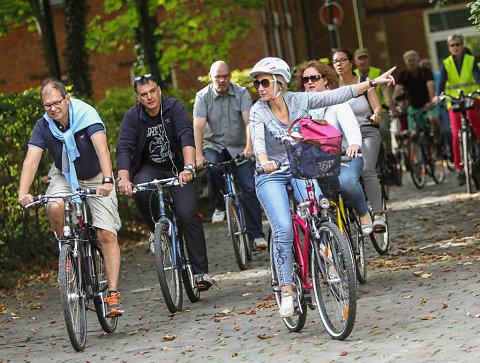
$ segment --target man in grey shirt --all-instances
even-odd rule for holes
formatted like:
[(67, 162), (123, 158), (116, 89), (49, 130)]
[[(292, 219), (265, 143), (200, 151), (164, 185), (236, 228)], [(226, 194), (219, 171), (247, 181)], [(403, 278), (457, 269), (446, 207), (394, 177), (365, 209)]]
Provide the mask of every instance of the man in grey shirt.
[[(252, 102), (247, 89), (236, 84), (230, 83), (231, 74), (228, 65), (223, 61), (216, 61), (211, 65), (209, 77), (212, 82), (196, 94), (193, 113), (193, 122), (196, 151), (196, 163), (199, 168), (203, 166), (206, 160), (213, 162), (222, 162), (230, 159), (238, 154), (242, 154), (248, 158), (253, 157), (253, 149), (250, 136), (249, 121), (249, 112)], [(255, 183), (253, 171), (253, 163), (249, 158), (233, 166), (233, 171), (239, 183), (246, 216), (246, 224), (249, 235), (253, 238), (257, 248), (266, 248), (267, 244), (262, 231), (261, 210), (255, 191)], [(223, 177), (217, 169), (212, 167), (207, 170), (207, 177), (215, 197), (215, 211), (212, 217), (212, 223), (222, 222), (225, 217), (225, 204), (222, 191), (224, 187)]]

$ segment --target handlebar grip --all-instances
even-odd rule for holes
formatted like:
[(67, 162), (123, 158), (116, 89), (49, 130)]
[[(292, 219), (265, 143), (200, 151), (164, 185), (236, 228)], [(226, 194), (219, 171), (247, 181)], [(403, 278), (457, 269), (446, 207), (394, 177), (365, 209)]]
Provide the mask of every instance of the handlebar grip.
[(97, 194), (97, 190), (92, 188), (87, 188), (89, 189), (84, 189), (85, 194), (88, 194), (93, 195)]
[(341, 162), (351, 162), (352, 160), (352, 158), (346, 155), (342, 155), (341, 158)]
[(256, 169), (256, 173), (259, 175), (264, 174), (265, 172), (263, 168), (264, 167), (257, 167)]
[(43, 195), (37, 195), (33, 197), (33, 201), (34, 203), (40, 201), (43, 197)]

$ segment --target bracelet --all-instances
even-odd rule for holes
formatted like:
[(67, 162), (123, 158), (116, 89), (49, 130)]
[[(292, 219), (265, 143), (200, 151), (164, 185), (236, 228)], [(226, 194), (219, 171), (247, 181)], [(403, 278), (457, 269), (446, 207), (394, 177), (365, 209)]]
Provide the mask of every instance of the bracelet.
[(378, 112), (374, 112), (374, 115), (381, 117), (382, 115), (382, 114)]
[(375, 79), (371, 80), (369, 80), (369, 83), (370, 87), (376, 87), (377, 85), (377, 83)]

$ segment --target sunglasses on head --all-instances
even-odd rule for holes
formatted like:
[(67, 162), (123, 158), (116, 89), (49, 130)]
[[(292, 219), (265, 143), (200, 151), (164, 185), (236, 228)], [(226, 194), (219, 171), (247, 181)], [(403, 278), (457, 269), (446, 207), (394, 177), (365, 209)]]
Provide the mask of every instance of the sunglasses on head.
[(254, 87), (258, 90), (261, 84), (263, 88), (268, 88), (271, 82), (269, 79), (262, 79), (261, 81), (255, 80), (254, 83)]
[(302, 77), (302, 80), (303, 84), (307, 84), (310, 80), (312, 83), (316, 82), (322, 78), (326, 77), (324, 76), (326, 75), (314, 75), (307, 77), (308, 76)]
[(152, 77), (152, 75), (150, 74), (146, 74), (144, 75), (135, 77), (134, 80), (136, 82), (140, 81), (142, 78), (146, 78), (147, 79)]

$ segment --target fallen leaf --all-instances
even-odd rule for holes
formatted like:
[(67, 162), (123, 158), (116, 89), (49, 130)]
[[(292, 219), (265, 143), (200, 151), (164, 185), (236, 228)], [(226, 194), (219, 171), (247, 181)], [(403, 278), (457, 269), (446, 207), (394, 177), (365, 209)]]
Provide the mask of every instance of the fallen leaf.
[(232, 358), (232, 357), (236, 357), (239, 355), (237, 353), (233, 353), (229, 356)]
[(420, 276), (424, 271), (425, 270), (421, 270), (419, 271), (412, 271), (412, 274), (416, 276)]
[(428, 278), (433, 274), (429, 273), (424, 273), (419, 276), (423, 279), (424, 279)]
[(168, 335), (168, 334), (162, 337), (162, 339), (166, 341), (171, 341), (175, 339), (176, 337), (176, 335)]
[(165, 347), (162, 349), (164, 352), (172, 350), (174, 348), (169, 347)]
[(137, 334), (137, 330), (136, 330), (129, 332), (128, 335), (133, 335)]
[(346, 356), (348, 353), (349, 352), (343, 351), (340, 353), (340, 356)]
[(145, 315), (141, 315), (139, 318), (139, 320), (141, 320), (145, 318)]
[(137, 352), (141, 355), (143, 355), (151, 352), (151, 350), (145, 350), (147, 351), (143, 351)]
[(252, 294), (253, 293), (246, 293), (242, 294), (242, 296), (248, 296)]
[(18, 344), (17, 347), (26, 347), (26, 344), (24, 343), (20, 343), (22, 344)]
[(402, 297), (405, 299), (409, 299), (413, 297), (412, 295), (410, 295)]
[(274, 336), (275, 335), (267, 336), (265, 334), (263, 335), (259, 335), (261, 334), (257, 335), (258, 338), (263, 340), (273, 338)]
[(187, 348), (186, 351), (187, 352), (193, 352), (196, 350), (194, 348), (190, 347), (191, 348)]
[(431, 320), (435, 318), (436, 317), (433, 317), (429, 315), (428, 316), (422, 317), (421, 320)]
[(443, 304), (443, 308), (448, 308), (449, 307), (449, 303), (445, 302)]
[(421, 303), (423, 305), (425, 305), (427, 302), (425, 298), (422, 298)]

